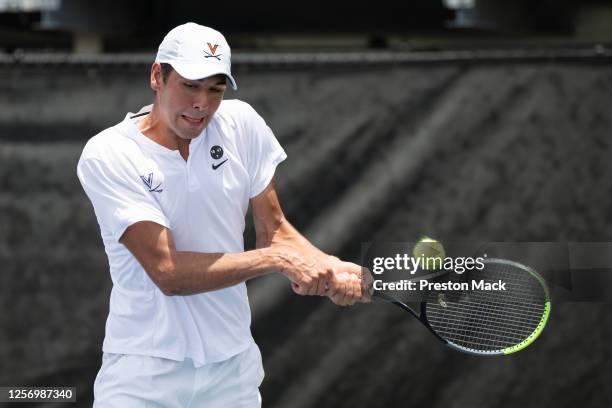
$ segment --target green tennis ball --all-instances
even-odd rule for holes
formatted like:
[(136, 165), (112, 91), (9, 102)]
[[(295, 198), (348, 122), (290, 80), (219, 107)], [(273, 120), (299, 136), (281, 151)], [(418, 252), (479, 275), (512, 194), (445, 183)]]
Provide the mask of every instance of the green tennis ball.
[(423, 235), (415, 245), (413, 249), (413, 258), (422, 258), (421, 269), (426, 270), (435, 270), (442, 269), (445, 257), (445, 251), (443, 246), (439, 241)]

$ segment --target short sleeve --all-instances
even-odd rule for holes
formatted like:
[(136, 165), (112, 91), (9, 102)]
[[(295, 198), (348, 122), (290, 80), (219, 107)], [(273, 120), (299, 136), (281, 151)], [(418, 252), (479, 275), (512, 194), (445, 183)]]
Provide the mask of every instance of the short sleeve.
[(77, 175), (86, 193), (93, 205), (96, 216), (101, 229), (110, 233), (114, 241), (118, 242), (125, 231), (132, 224), (142, 221), (152, 221), (170, 229), (169, 221), (162, 211), (158, 203), (149, 191), (145, 188), (138, 175), (131, 177), (122, 173), (119, 168), (112, 170), (104, 161), (94, 158), (80, 159), (77, 168)]
[(272, 131), (267, 125), (262, 117), (249, 106), (251, 113), (247, 124), (248, 142), (249, 149), (247, 169), (250, 179), (250, 198), (255, 197), (265, 189), (271, 181), (274, 175), (277, 165), (286, 159), (287, 155), (274, 135)]

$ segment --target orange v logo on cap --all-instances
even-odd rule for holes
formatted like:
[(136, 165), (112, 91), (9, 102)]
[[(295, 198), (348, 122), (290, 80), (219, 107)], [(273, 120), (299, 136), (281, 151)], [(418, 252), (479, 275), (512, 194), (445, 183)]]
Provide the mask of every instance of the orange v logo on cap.
[(218, 44), (215, 44), (214, 47), (211, 43), (207, 42), (207, 44), (210, 50), (213, 55), (215, 54), (218, 46)]
[(221, 61), (221, 58), (220, 58), (222, 54), (216, 54), (217, 49), (219, 45), (214, 43), (214, 47), (210, 42), (207, 42), (208, 47), (210, 51), (210, 53), (205, 50), (203, 50), (204, 54), (207, 54), (203, 57), (206, 59), (210, 58), (214, 58), (220, 61)]

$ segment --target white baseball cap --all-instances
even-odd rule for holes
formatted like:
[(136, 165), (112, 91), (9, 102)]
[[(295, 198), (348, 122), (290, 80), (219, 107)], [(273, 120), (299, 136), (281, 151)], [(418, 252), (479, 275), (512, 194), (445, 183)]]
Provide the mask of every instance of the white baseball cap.
[(220, 74), (226, 75), (233, 89), (237, 89), (236, 82), (231, 74), (231, 53), (229, 45), (223, 35), (214, 29), (190, 22), (174, 28), (166, 35), (159, 47), (155, 61), (161, 63), (169, 63), (179, 75), (190, 80), (197, 80)]

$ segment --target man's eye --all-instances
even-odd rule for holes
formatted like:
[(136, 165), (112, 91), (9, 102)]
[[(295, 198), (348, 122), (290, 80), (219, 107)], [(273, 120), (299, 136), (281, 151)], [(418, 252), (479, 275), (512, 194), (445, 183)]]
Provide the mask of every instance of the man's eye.
[(185, 83), (184, 85), (188, 88), (195, 88), (196, 86), (196, 85), (189, 83)]

